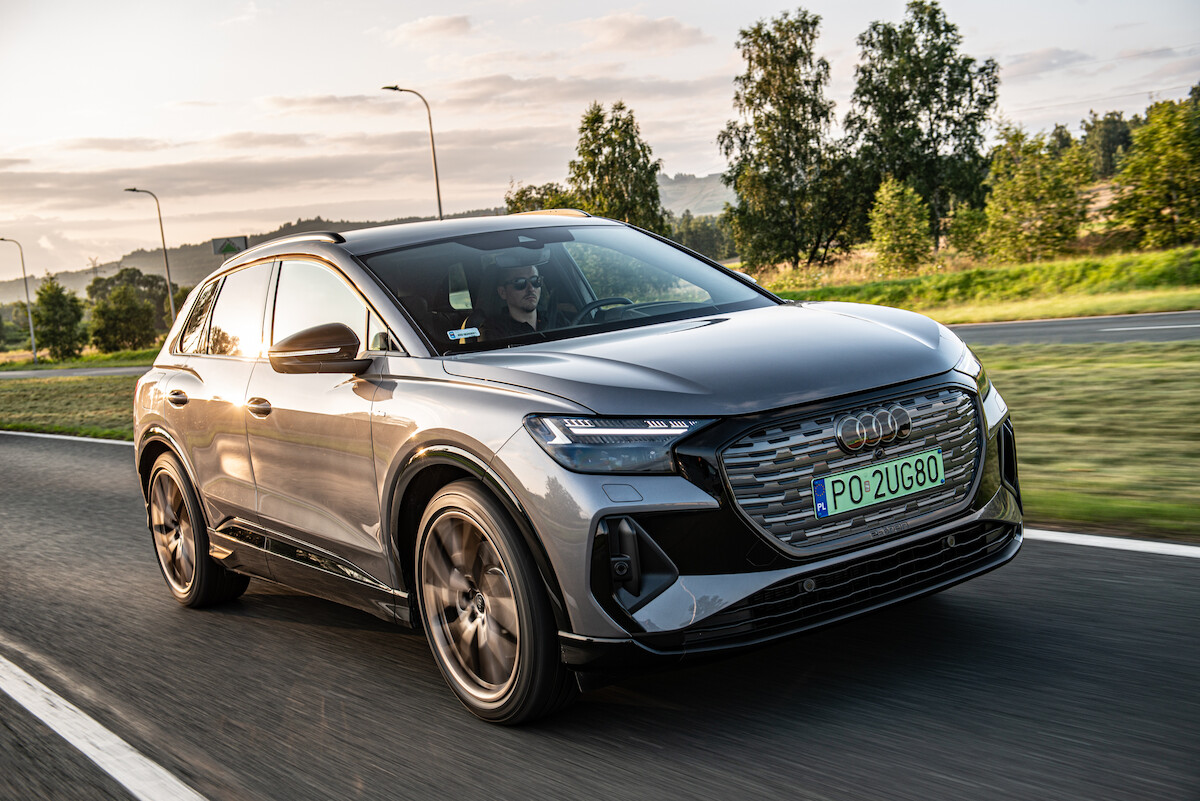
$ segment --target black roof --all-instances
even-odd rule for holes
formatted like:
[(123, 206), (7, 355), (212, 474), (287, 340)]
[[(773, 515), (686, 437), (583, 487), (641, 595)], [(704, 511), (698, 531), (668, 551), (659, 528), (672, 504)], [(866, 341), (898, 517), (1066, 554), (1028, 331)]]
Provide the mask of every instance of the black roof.
[(461, 218), (439, 221), (425, 221), (375, 227), (342, 232), (345, 241), (342, 248), (357, 256), (385, 250), (461, 236), (498, 231), (588, 225), (612, 226), (621, 224), (605, 218), (554, 214), (521, 214), (513, 215)]

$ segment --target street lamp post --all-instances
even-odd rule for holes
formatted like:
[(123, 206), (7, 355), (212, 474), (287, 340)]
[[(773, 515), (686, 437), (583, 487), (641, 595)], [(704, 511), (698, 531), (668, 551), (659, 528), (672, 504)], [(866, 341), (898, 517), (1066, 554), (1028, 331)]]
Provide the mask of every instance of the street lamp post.
[(152, 191), (136, 188), (128, 188), (123, 191), (148, 194), (155, 199), (158, 216), (167, 284), (167, 292), (172, 323), (175, 319), (176, 313), (173, 297), (173, 287), (170, 276), (168, 255), (163, 228), (161, 209), (157, 196)]
[(382, 87), (383, 90), (388, 90), (411, 93), (419, 97), (425, 105), (427, 112), (429, 126), (432, 161), (438, 207), (438, 219), (443, 220), (442, 203), (440, 193), (440, 185), (439, 180), (431, 112), (429, 104), (422, 94), (415, 90), (404, 88), (394, 85)]
[(19, 250), (23, 282), (27, 301), (27, 316), (34, 364), (38, 364), (37, 353), (37, 349), (32, 318), (32, 310), (23, 255), (23, 248), (18, 241), (7, 238), (0, 237), (0, 241), (6, 241), (11, 242), (17, 246)]

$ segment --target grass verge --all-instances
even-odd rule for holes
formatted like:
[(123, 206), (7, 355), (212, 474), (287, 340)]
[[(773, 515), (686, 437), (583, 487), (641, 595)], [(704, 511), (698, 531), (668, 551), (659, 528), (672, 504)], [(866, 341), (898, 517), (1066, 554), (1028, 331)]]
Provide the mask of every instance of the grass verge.
[[(1200, 541), (1200, 425), (1194, 416), (1196, 390), (1200, 385), (1200, 343), (987, 346), (976, 349), (1009, 405), (1016, 430), (1027, 521), (1032, 525)], [(137, 376), (104, 376), (0, 380), (0, 428), (128, 439), (132, 438), (132, 398)]]
[(1015, 427), (1026, 518), (1029, 524), (1200, 540), (1200, 423), (1194, 418), (1196, 389), (1200, 384), (1200, 342), (1119, 344), (989, 346), (976, 349), (1010, 408)]
[[(1158, 252), (1126, 253), (1002, 267), (968, 269), (954, 272), (936, 272), (897, 279), (831, 285), (814, 282), (805, 286), (803, 276), (793, 276), (767, 286), (784, 298), (799, 300), (835, 300), (864, 302), (925, 311), (955, 312), (955, 321), (979, 321), (985, 319), (1021, 319), (1069, 314), (1071, 309), (1100, 301), (1104, 314), (1177, 308), (1181, 303), (1192, 308), (1200, 286), (1200, 248), (1191, 247)], [(1016, 318), (999, 311), (1006, 306), (1018, 310)]]
[(81, 377), (16, 378), (0, 381), (0, 428), (15, 430), (128, 440), (133, 438), (133, 406), (134, 388), (139, 376), (95, 376)]
[(0, 371), (25, 370), (48, 370), (85, 367), (102, 367), (151, 366), (160, 349), (157, 347), (138, 351), (122, 351), (108, 354), (98, 353), (85, 354), (75, 359), (54, 362), (46, 357), (39, 357), (38, 363), (34, 364), (31, 356), (0, 362)]

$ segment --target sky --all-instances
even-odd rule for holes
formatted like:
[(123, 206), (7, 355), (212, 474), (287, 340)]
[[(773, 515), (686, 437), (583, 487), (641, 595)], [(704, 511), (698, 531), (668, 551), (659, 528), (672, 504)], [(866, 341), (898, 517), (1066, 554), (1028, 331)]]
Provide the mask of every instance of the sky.
[[(766, 0), (611, 3), (529, 0), (427, 3), (404, 0), (162, 0), (0, 0), (0, 236), (21, 241), (31, 275), (85, 269), (93, 258), (106, 263), (134, 249), (160, 247), (154, 203), (148, 195), (122, 192), (132, 185), (158, 194), (168, 246), (269, 231), (300, 218), (368, 221), (437, 213), (425, 109), (418, 97), (380, 89), (394, 84), (419, 90), (431, 106), (445, 213), (500, 206), (511, 184), (564, 181), (583, 112), (591, 102), (625, 101), (666, 174), (708, 175), (726, 169), (715, 138), (733, 114), (733, 79), (744, 70), (736, 44), (739, 30), (799, 6)], [(999, 115), (1034, 132), (1065, 123), (1075, 132), (1090, 110), (1141, 113), (1152, 100), (1181, 98), (1200, 77), (1200, 4), (1192, 0), (1009, 0), (1004, 3), (944, 0), (940, 5), (962, 35), (961, 51), (979, 60), (994, 58), (1000, 66)], [(840, 121), (849, 108), (860, 35), (872, 21), (902, 22), (906, 5), (898, 0), (818, 0), (801, 6), (823, 18), (816, 51), (832, 66), (828, 93)], [(21, 276), (16, 250), (0, 242), (0, 282)]]

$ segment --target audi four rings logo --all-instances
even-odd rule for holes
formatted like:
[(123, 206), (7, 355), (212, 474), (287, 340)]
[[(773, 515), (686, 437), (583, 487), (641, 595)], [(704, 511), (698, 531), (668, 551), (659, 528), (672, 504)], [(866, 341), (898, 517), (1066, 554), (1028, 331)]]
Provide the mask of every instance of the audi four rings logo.
[(836, 425), (836, 435), (839, 445), (848, 452), (857, 452), (863, 448), (907, 439), (911, 432), (912, 426), (911, 418), (908, 412), (897, 403), (888, 407), (843, 417)]

